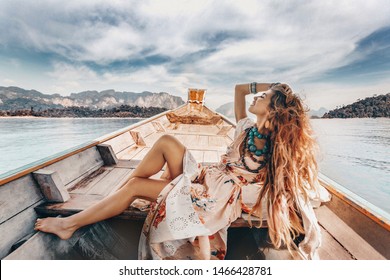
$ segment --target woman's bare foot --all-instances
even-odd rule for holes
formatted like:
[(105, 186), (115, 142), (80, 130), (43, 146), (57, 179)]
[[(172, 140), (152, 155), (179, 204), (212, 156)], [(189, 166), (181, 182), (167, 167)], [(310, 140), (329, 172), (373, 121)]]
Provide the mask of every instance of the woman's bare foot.
[(34, 229), (37, 230), (48, 233), (51, 233), (56, 235), (60, 238), (64, 240), (69, 239), (77, 228), (70, 223), (67, 219), (68, 218), (62, 218), (58, 217), (54, 218), (48, 217), (50, 218), (38, 219), (36, 221)]

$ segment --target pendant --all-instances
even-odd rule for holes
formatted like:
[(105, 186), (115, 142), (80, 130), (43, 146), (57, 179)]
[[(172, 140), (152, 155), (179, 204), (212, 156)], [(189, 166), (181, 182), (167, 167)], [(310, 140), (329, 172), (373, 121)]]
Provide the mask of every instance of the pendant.
[(247, 142), (249, 151), (257, 156), (260, 156), (267, 153), (268, 152), (268, 148), (267, 145), (264, 146), (262, 150), (256, 148), (258, 147), (255, 145), (254, 137), (256, 137), (259, 139), (267, 139), (268, 136), (259, 133), (257, 127), (253, 126), (255, 127), (250, 128), (249, 132), (247, 134), (248, 141)]

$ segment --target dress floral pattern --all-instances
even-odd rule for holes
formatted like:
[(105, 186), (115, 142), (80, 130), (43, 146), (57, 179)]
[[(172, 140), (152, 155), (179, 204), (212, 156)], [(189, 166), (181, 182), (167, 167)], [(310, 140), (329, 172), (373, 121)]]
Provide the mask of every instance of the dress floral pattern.
[[(196, 162), (191, 153), (187, 149), (183, 159), (183, 173), (174, 179), (162, 190), (156, 201), (152, 203), (141, 233), (139, 245), (139, 259), (200, 259), (202, 255), (209, 254), (211, 259), (224, 259), (227, 249), (227, 230), (231, 223), (241, 216), (242, 211), (249, 213), (251, 201), (245, 198), (255, 199), (260, 187), (256, 182), (256, 174), (251, 173), (244, 169), (239, 158), (239, 147), (244, 137), (244, 130), (253, 124), (252, 120), (246, 118), (239, 121), (237, 125), (234, 140), (222, 157), (220, 163), (210, 166), (202, 166)], [(301, 251), (310, 257), (319, 245), (320, 236), (318, 224), (311, 206), (301, 201), (302, 207), (309, 215), (302, 214), (305, 228), (309, 234), (302, 243), (305, 247)], [(201, 252), (198, 236), (207, 236), (210, 243), (210, 252)]]

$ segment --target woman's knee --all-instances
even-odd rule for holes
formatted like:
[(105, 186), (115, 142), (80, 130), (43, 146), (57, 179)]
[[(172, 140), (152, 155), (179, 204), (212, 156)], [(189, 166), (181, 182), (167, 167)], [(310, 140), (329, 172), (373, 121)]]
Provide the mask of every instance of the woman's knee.
[(183, 144), (175, 137), (174, 136), (165, 134), (160, 137), (156, 143), (156, 145), (164, 150), (179, 150), (184, 151), (185, 148)]
[(177, 138), (173, 136), (168, 134), (165, 134), (163, 135), (158, 139), (156, 143), (161, 144), (165, 144), (180, 143), (178, 139)]
[(139, 178), (137, 177), (133, 177), (129, 179), (123, 187), (125, 190), (127, 194), (132, 195), (138, 191), (136, 190), (139, 185)]

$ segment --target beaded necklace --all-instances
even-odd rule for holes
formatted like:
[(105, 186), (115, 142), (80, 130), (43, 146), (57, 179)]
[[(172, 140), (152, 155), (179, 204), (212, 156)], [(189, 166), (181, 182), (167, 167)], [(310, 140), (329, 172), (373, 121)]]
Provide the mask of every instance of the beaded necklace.
[[(253, 126), (246, 129), (246, 134), (243, 143), (242, 147), (241, 160), (246, 170), (252, 173), (257, 173), (266, 165), (269, 152), (270, 140), (268, 135), (259, 134), (257, 126)], [(245, 154), (248, 153), (252, 161), (257, 163), (260, 165), (255, 169), (249, 168), (245, 160)], [(265, 139), (266, 141), (265, 146), (261, 150), (256, 147), (254, 140), (255, 137), (259, 139)], [(255, 155), (259, 157), (259, 156), (263, 156), (263, 160), (258, 159), (254, 157)]]

